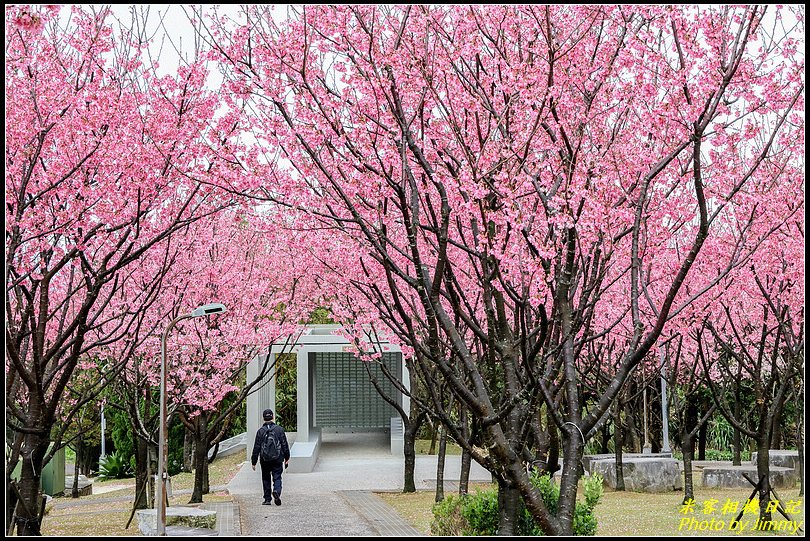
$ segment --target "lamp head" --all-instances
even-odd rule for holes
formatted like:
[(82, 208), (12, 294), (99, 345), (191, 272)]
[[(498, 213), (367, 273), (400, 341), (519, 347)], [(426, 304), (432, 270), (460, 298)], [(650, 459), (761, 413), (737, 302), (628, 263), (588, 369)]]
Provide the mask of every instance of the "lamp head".
[(219, 303), (210, 303), (198, 307), (191, 312), (191, 317), (198, 317), (205, 316), (227, 312), (227, 308), (223, 304)]

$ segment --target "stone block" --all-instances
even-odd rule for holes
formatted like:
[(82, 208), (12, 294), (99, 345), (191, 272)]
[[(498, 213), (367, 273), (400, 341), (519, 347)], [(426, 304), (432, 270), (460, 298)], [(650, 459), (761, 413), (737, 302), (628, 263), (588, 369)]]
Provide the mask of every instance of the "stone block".
[[(756, 465), (742, 465), (738, 466), (729, 465), (707, 466), (702, 469), (702, 483), (705, 488), (740, 488), (753, 489), (752, 485), (742, 476), (745, 472), (752, 480), (757, 481), (758, 477)], [(794, 488), (799, 478), (795, 469), (775, 466), (770, 466), (769, 473), (771, 486), (775, 488)]]
[[(89, 479), (81, 473), (78, 477), (77, 485), (79, 496), (93, 495), (93, 481)], [(65, 490), (64, 494), (69, 497), (72, 493), (73, 485), (73, 477), (72, 475), (65, 480)]]
[(319, 429), (315, 428), (311, 433), (312, 441), (295, 441), (290, 448), (290, 459), (288, 473), (309, 473), (313, 471), (320, 453), (321, 441), (321, 434)]
[[(206, 510), (193, 507), (184, 507), (176, 506), (166, 508), (166, 523), (168, 532), (170, 526), (185, 529), (190, 528), (196, 530), (200, 529), (216, 531), (216, 511)], [(136, 512), (140, 532), (144, 535), (156, 535), (157, 525), (157, 509), (143, 509)]]
[[(242, 433), (238, 435), (220, 442), (217, 452), (216, 458), (220, 458), (241, 452), (245, 452), (247, 444), (247, 433)], [(208, 454), (209, 460), (213, 458), (214, 448), (210, 449)]]
[[(769, 462), (770, 466), (790, 468), (798, 470), (799, 461), (798, 450), (769, 450)], [(751, 463), (756, 465), (757, 461), (758, 452), (753, 452), (752, 454)]]
[[(682, 489), (683, 485), (679, 463), (674, 458), (660, 457), (647, 455), (643, 457), (623, 457), (622, 464), (626, 491), (657, 493), (669, 492)], [(603, 478), (607, 487), (616, 489), (616, 477), (615, 456), (608, 459), (590, 461), (591, 474), (599, 473)]]
[[(584, 455), (582, 461), (585, 471), (591, 473), (591, 464), (596, 461), (609, 459), (615, 461), (615, 454), (609, 453), (605, 454)], [(623, 453), (623, 459), (642, 458), (672, 458), (672, 452), (662, 453), (643, 454), (637, 453)]]

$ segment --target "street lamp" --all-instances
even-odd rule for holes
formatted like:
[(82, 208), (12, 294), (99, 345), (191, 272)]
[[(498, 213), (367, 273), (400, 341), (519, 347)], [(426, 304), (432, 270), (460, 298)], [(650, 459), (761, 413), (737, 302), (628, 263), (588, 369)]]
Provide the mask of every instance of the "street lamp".
[(223, 313), (228, 309), (221, 303), (212, 303), (203, 305), (195, 309), (189, 314), (179, 316), (172, 320), (163, 332), (161, 339), (161, 368), (160, 391), (160, 424), (158, 442), (158, 477), (160, 481), (160, 495), (157, 506), (157, 535), (166, 535), (166, 511), (167, 489), (167, 461), (168, 457), (167, 446), (167, 439), (168, 435), (167, 424), (166, 381), (166, 341), (169, 333), (176, 323), (185, 319)]

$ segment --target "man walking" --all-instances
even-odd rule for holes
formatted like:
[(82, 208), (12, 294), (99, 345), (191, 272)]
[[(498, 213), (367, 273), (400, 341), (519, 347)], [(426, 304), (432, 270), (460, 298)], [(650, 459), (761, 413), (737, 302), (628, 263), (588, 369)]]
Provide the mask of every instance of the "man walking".
[(277, 506), (281, 506), (282, 476), (283, 469), (288, 466), (290, 455), (289, 447), (286, 434), (282, 427), (273, 422), (274, 416), (272, 409), (266, 409), (263, 413), (264, 425), (257, 431), (252, 453), (252, 467), (255, 472), (257, 460), (261, 463), (263, 491), (264, 496), (263, 505), (271, 505), (271, 498)]

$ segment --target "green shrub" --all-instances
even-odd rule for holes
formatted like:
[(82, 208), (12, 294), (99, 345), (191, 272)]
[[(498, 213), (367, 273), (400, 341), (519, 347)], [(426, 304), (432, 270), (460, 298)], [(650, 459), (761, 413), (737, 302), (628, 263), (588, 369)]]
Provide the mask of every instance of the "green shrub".
[(715, 415), (709, 422), (708, 431), (708, 446), (714, 449), (731, 449), (733, 445), (734, 429), (726, 419), (722, 416)]
[(114, 479), (120, 479), (132, 476), (128, 458), (117, 452), (105, 456), (100, 461), (100, 466), (97, 478), (103, 481)]
[(585, 504), (588, 509), (592, 511), (600, 501), (604, 493), (602, 476), (597, 473), (590, 476), (584, 483)]
[(431, 533), (434, 535), (445, 536), (458, 535), (463, 529), (465, 525), (465, 520), (462, 515), (461, 506), (463, 499), (461, 496), (449, 495), (443, 501), (434, 504), (432, 511), (434, 516), (434, 519), (431, 525)]
[(560, 495), (560, 488), (552, 479), (550, 475), (538, 475), (537, 470), (532, 473), (530, 479), (533, 485), (538, 488), (542, 496), (544, 502), (551, 514), (556, 515), (558, 510), (558, 502)]
[(136, 466), (135, 460), (136, 448), (134, 438), (132, 434), (132, 429), (130, 416), (125, 412), (117, 408), (105, 408), (105, 415), (109, 431), (108, 436), (108, 441), (112, 439), (113, 448), (115, 452), (128, 457), (130, 467), (134, 470)]
[(498, 515), (498, 495), (497, 490), (490, 490), (481, 492), (471, 497), (466, 497), (462, 506), (461, 513), (464, 520), (464, 527), (460, 535), (485, 535), (489, 536), (497, 534), (499, 518)]
[[(431, 525), (431, 534), (447, 536), (468, 535), (496, 535), (499, 521), (498, 510), (498, 490), (494, 488), (463, 496), (449, 496), (433, 506), (434, 519)], [(575, 535), (596, 535), (597, 521), (593, 512), (603, 494), (603, 481), (600, 476), (594, 475), (584, 481), (585, 501), (576, 503), (573, 521), (573, 531)], [(560, 493), (559, 487), (547, 474), (542, 476), (535, 473), (531, 475), (531, 482), (537, 487), (546, 506), (552, 514), (556, 515)], [(523, 508), (518, 524), (518, 535), (544, 535), (539, 525), (535, 523), (529, 511)]]
[[(705, 454), (706, 460), (719, 461), (733, 461), (733, 450), (706, 449)], [(748, 462), (751, 458), (751, 452), (747, 449), (741, 449), (741, 461)]]
[(574, 535), (591, 536), (596, 535), (597, 525), (597, 520), (592, 511), (580, 502), (577, 502), (573, 519), (573, 529)]

